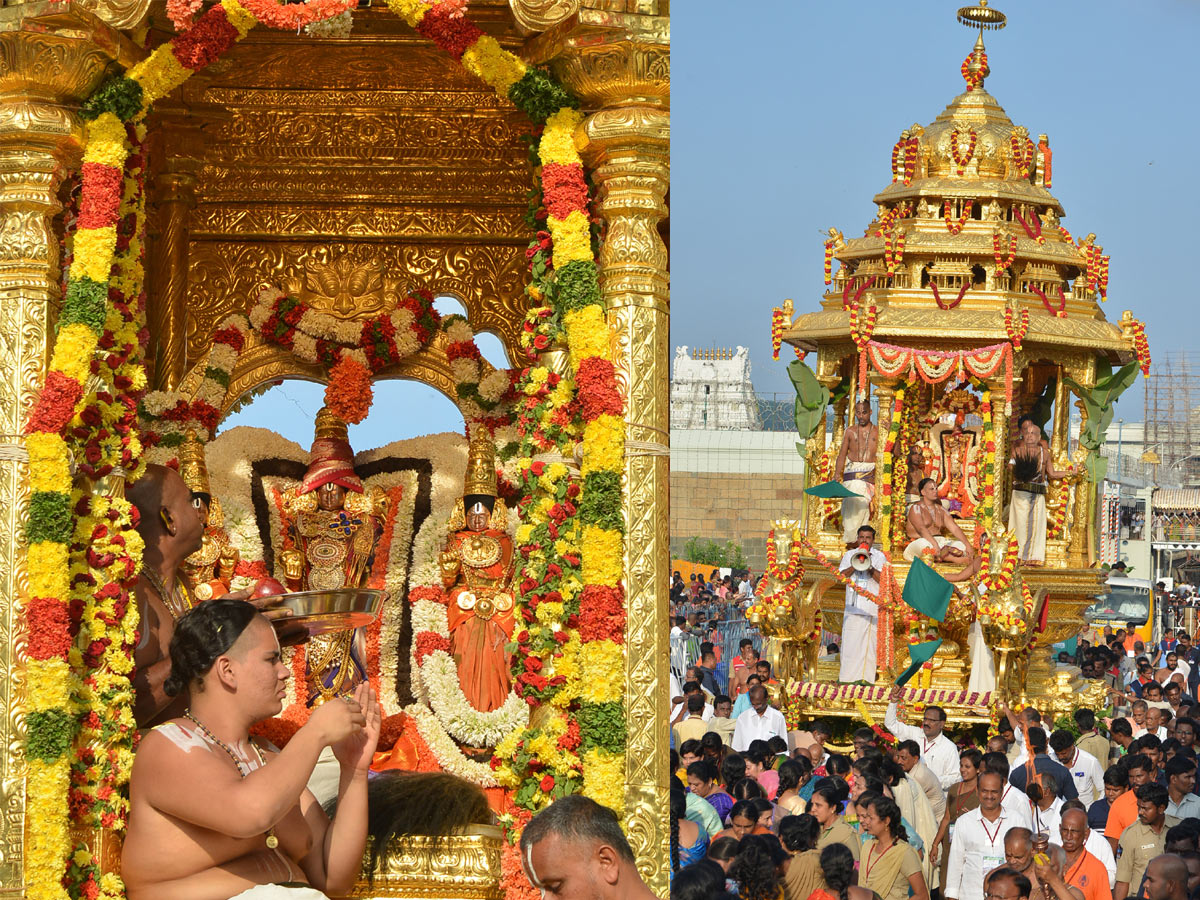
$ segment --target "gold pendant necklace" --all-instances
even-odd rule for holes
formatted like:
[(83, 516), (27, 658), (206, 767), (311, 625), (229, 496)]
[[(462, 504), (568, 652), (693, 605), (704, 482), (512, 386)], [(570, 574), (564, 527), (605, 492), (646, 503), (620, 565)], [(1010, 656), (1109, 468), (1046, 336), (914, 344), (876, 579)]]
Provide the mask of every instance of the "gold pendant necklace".
[[(202, 732), (208, 738), (219, 746), (229, 755), (242, 779), (246, 777), (248, 772), (244, 771), (241, 762), (231, 748), (215, 735), (202, 723), (194, 716), (189, 708), (184, 711), (184, 716), (195, 724)], [(265, 835), (266, 845), (269, 849), (274, 850), (278, 847), (279, 842), (272, 828), (268, 829)], [(265, 757), (251, 738), (249, 743), (259, 760), (260, 767), (265, 767)]]
[(190, 610), (192, 605), (188, 599), (186, 589), (178, 577), (174, 581), (175, 591), (168, 591), (162, 578), (151, 567), (143, 565), (140, 571), (145, 576), (162, 600), (173, 620), (177, 621), (180, 616)]

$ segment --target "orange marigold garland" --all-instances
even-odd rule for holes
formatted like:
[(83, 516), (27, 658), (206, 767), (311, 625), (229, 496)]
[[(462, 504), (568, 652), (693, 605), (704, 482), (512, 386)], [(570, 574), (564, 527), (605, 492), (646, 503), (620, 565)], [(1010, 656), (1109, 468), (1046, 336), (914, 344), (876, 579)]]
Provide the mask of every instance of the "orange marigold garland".
[(906, 234), (893, 229), (885, 234), (884, 258), (886, 267), (887, 276), (893, 275), (902, 262), (906, 238)]
[(783, 310), (776, 306), (772, 311), (771, 331), (772, 349), (772, 360), (779, 360), (779, 353), (782, 343), (785, 316)]
[(970, 71), (970, 65), (975, 55), (975, 51), (972, 51), (963, 61), (960, 67), (960, 73), (966, 84), (966, 88), (968, 92), (972, 91), (982, 83), (987, 71), (987, 56), (986, 52), (980, 52), (980, 65), (978, 71)]
[(957, 175), (963, 175), (966, 167), (974, 155), (978, 136), (974, 129), (970, 129), (966, 153), (960, 155), (959, 148), (959, 131), (955, 131), (951, 134), (950, 141), (951, 154), (957, 167)]
[(1001, 234), (994, 231), (992, 238), (994, 259), (996, 263), (997, 273), (1001, 270), (1008, 269), (1012, 266), (1015, 260), (1017, 249), (1017, 237), (1014, 235), (1008, 235), (1008, 242), (1007, 255), (1005, 256), (1001, 249)]
[(325, 405), (344, 421), (350, 424), (356, 424), (364, 420), (370, 409), (373, 398), (370, 370), (357, 357), (355, 353), (345, 353), (330, 371), (330, 380), (325, 393)]
[(1010, 147), (1013, 161), (1017, 168), (1022, 178), (1028, 178), (1031, 173), (1035, 156), (1035, 150), (1033, 142), (1027, 137), (1023, 138), (1014, 133), (1010, 137)]
[(1006, 308), (1004, 314), (1005, 329), (1015, 351), (1021, 349), (1023, 339), (1029, 328), (1030, 316), (1028, 309), (1022, 308), (1018, 310), (1011, 308)]
[(1134, 318), (1129, 325), (1133, 335), (1134, 350), (1143, 376), (1150, 376), (1151, 358), (1144, 323)]

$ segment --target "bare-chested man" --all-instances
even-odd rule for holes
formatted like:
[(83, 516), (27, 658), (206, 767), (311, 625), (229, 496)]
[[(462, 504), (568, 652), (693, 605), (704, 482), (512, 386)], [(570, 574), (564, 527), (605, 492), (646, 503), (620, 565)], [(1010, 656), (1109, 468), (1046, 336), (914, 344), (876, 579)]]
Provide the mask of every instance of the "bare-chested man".
[[(348, 893), (359, 875), (367, 830), (367, 772), (378, 740), (381, 715), (374, 692), (364, 682), (351, 700), (327, 702), (318, 708), (280, 753), (249, 740), (250, 726), (280, 712), (290, 669), (282, 663), (278, 637), (266, 618), (245, 601), (223, 598), (202, 603), (179, 619), (170, 644), (172, 670), (163, 687), (172, 696), (190, 691), (191, 705), (184, 715), (152, 729), (142, 740), (135, 759), (130, 786), (131, 810), (121, 869), (130, 900), (273, 900), (317, 898)], [(323, 747), (331, 747), (341, 767), (336, 818), (331, 823), (305, 786)]]
[(855, 423), (846, 429), (835, 465), (835, 477), (859, 497), (846, 497), (842, 503), (843, 539), (848, 543), (855, 541), (859, 527), (869, 522), (871, 501), (874, 495), (875, 465), (878, 436), (878, 427), (871, 422), (871, 409), (869, 400), (859, 400), (854, 407)]
[[(187, 704), (187, 690), (175, 699), (164, 694), (163, 685), (172, 668), (168, 650), (176, 620), (190, 609), (196, 601), (181, 571), (183, 561), (201, 546), (204, 527), (200, 512), (193, 503), (192, 493), (176, 470), (160, 465), (149, 465), (143, 475), (128, 488), (127, 497), (140, 514), (137, 529), (144, 541), (143, 563), (135, 591), (140, 619), (140, 639), (135, 651), (135, 717), (139, 727), (147, 727), (179, 715)], [(277, 621), (287, 617), (290, 611), (278, 607), (275, 598), (260, 598), (250, 602), (271, 619)], [(305, 632), (294, 628), (280, 634), (286, 644), (306, 638)], [(230, 595), (244, 600), (247, 591)]]
[(1047, 494), (1050, 478), (1067, 478), (1070, 473), (1059, 471), (1053, 465), (1051, 451), (1040, 428), (1030, 416), (1024, 415), (1018, 421), (1020, 439), (1009, 462), (1013, 472), (1012, 496), (1009, 509), (1008, 528), (1018, 539), (1018, 556), (1023, 561), (1038, 564), (1044, 562), (1047, 527)]
[[(965, 536), (957, 524), (944, 509), (938, 499), (936, 482), (931, 478), (924, 478), (919, 482), (918, 491), (921, 499), (909, 507), (906, 520), (906, 534), (911, 539), (904, 552), (905, 558), (910, 561), (916, 558), (926, 549), (934, 550), (934, 562), (968, 562), (974, 555)], [(942, 532), (949, 532), (953, 540), (943, 537)]]
[(913, 444), (908, 451), (907, 464), (906, 503), (910, 505), (920, 501), (919, 487), (920, 481), (926, 476), (924, 452), (919, 444)]

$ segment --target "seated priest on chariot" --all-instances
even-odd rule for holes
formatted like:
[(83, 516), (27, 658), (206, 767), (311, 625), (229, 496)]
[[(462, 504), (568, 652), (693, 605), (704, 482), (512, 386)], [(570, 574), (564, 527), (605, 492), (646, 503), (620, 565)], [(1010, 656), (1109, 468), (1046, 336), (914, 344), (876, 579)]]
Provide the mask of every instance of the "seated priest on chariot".
[(1018, 420), (1019, 440), (1009, 461), (1013, 474), (1012, 493), (1008, 517), (1008, 527), (1018, 540), (1018, 556), (1023, 562), (1044, 563), (1047, 531), (1047, 495), (1050, 479), (1068, 478), (1071, 473), (1057, 470), (1053, 465), (1051, 453), (1040, 428), (1030, 415), (1024, 415)]
[[(934, 479), (926, 477), (919, 482), (918, 488), (920, 500), (909, 507), (906, 519), (906, 533), (910, 541), (904, 551), (904, 557), (911, 562), (926, 551), (932, 552), (934, 562), (968, 563), (974, 555), (967, 539), (959, 526), (944, 508), (938, 497), (938, 488)], [(942, 532), (948, 532), (952, 538), (944, 537)]]
[[(139, 745), (131, 775), (129, 825), (122, 852), (121, 874), (130, 900), (310, 900), (349, 894), (359, 875), (367, 838), (368, 770), (379, 736), (381, 713), (374, 691), (364, 682), (352, 696), (320, 706), (280, 752), (249, 737), (251, 725), (281, 712), (291, 669), (283, 663), (279, 641), (268, 620), (246, 601), (222, 598), (200, 604), (179, 619), (169, 646), (171, 669), (164, 688), (168, 694), (192, 698), (182, 714), (149, 731)], [(324, 748), (330, 748), (341, 769), (335, 818), (331, 821), (305, 786)]]

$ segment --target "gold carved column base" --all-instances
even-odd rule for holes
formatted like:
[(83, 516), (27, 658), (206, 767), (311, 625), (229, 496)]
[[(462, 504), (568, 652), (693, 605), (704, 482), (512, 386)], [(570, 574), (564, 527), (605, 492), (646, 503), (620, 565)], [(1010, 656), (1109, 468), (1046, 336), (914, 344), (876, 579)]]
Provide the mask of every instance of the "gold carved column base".
[(378, 900), (409, 900), (414, 897), (432, 900), (503, 900), (504, 895), (500, 887), (502, 833), (500, 827), (480, 825), (459, 834), (447, 836), (435, 842), (433, 838), (417, 836), (396, 840), (390, 861), (382, 871), (376, 872), (370, 886), (364, 877), (348, 897)]

